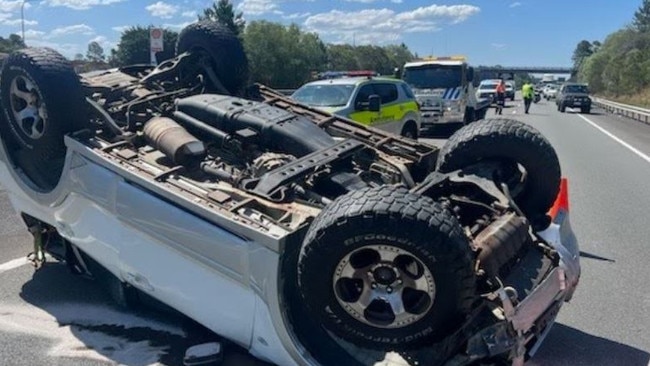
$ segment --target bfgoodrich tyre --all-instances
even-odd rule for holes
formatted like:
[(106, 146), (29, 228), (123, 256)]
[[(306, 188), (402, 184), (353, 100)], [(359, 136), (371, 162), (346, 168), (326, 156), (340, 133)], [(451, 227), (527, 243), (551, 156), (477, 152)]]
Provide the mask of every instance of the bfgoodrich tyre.
[(27, 48), (11, 54), (4, 63), (0, 75), (0, 96), (4, 113), (0, 122), (0, 130), (10, 157), (40, 191), (48, 192), (56, 186), (61, 174), (65, 155), (64, 134), (85, 128), (87, 124), (82, 88), (79, 79), (70, 62), (54, 50), (47, 48)]
[(497, 161), (509, 164), (516, 163), (522, 165), (527, 174), (521, 192), (515, 197), (515, 201), (528, 216), (537, 217), (545, 214), (554, 202), (559, 190), (561, 174), (559, 161), (555, 151), (549, 142), (541, 133), (530, 126), (519, 121), (506, 119), (488, 119), (463, 127), (451, 136), (440, 151), (437, 163), (437, 169), (442, 172), (450, 172), (483, 161)]
[(179, 35), (176, 47), (176, 53), (178, 54), (190, 51), (196, 54), (205, 62), (212, 66), (213, 70), (221, 83), (232, 95), (240, 95), (248, 82), (249, 74), (249, 64), (242, 43), (228, 28), (214, 21), (206, 20), (194, 23), (184, 28)]
[(458, 325), (470, 307), (475, 294), (475, 280), (469, 243), (459, 223), (453, 215), (430, 198), (410, 193), (405, 188), (379, 187), (359, 190), (340, 197), (324, 209), (311, 226), (303, 243), (298, 264), (298, 289), (309, 312), (319, 319), (323, 326), (335, 335), (360, 347), (397, 350), (414, 348), (446, 336)]

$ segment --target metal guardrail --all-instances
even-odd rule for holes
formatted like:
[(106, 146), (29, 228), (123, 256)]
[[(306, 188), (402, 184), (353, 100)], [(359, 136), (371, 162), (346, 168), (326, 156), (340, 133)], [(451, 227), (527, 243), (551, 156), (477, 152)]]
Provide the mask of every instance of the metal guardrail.
[(650, 109), (646, 109), (638, 107), (615, 102), (607, 100), (602, 98), (592, 97), (592, 101), (594, 105), (598, 106), (603, 109), (610, 113), (627, 117), (650, 125)]

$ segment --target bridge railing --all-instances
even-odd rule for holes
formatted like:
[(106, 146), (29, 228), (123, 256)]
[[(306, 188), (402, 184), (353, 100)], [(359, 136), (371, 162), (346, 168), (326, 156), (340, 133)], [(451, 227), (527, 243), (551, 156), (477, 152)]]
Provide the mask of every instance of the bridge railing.
[(596, 97), (592, 97), (592, 101), (594, 105), (598, 106), (603, 109), (610, 113), (619, 115), (639, 121), (644, 122), (642, 123), (650, 124), (650, 109), (647, 109), (625, 104), (616, 102), (610, 101), (606, 99)]

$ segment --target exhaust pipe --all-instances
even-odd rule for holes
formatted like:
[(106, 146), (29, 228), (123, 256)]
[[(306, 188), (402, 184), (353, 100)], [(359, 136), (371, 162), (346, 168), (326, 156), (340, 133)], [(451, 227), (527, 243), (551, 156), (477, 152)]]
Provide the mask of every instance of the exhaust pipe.
[(206, 149), (202, 141), (199, 140), (188, 132), (181, 126), (173, 120), (165, 117), (154, 117), (145, 124), (143, 131), (145, 137), (151, 145), (162, 152), (177, 165), (190, 165), (199, 163), (206, 155)]

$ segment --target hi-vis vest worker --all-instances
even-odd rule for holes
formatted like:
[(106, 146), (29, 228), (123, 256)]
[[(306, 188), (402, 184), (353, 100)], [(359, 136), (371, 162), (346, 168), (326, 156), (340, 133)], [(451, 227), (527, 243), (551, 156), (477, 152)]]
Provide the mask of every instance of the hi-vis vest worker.
[(401, 79), (374, 77), (369, 75), (362, 77), (355, 76), (315, 81), (304, 85), (293, 93), (292, 98), (297, 101), (322, 110), (351, 119), (361, 124), (378, 128), (411, 138), (417, 138), (420, 130), (420, 111), (414, 95), (409, 86)]
[(533, 85), (528, 82), (526, 82), (522, 87), (522, 97), (525, 99), (532, 99), (534, 96), (534, 90)]

